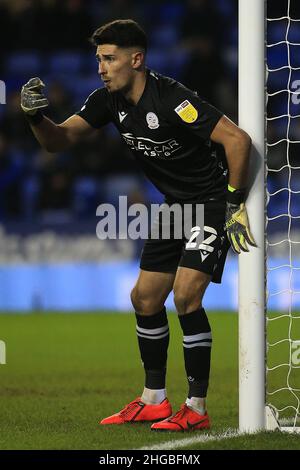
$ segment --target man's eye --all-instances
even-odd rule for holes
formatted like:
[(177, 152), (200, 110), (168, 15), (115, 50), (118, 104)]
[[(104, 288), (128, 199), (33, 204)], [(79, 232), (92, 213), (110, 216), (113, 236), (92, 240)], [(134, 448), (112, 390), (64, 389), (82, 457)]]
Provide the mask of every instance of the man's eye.
[(110, 62), (114, 61), (115, 58), (113, 57), (107, 57), (102, 60), (100, 58), (96, 58), (96, 61), (99, 63), (103, 62), (101, 61), (106, 62)]

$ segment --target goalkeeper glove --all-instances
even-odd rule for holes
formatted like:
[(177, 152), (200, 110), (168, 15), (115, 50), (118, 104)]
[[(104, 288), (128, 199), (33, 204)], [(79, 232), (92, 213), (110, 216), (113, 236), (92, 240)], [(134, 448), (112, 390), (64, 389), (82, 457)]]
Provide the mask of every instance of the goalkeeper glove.
[(247, 244), (255, 247), (257, 246), (250, 230), (247, 212), (244, 202), (245, 190), (235, 190), (230, 186), (228, 186), (225, 221), (225, 226), (230, 244), (234, 252), (240, 254), (241, 251), (248, 252), (249, 250)]
[(43, 89), (45, 85), (40, 78), (36, 77), (31, 79), (22, 87), (21, 94), (21, 107), (29, 121), (33, 123), (33, 124), (37, 124), (42, 121), (43, 115), (39, 109), (47, 107), (49, 103), (47, 99), (43, 93)]

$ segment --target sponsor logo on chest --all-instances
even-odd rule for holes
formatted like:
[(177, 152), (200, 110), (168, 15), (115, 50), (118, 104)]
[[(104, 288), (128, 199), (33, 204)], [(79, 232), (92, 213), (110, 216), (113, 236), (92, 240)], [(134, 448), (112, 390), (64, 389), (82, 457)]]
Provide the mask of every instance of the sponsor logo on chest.
[(142, 152), (145, 156), (150, 157), (154, 157), (167, 158), (177, 151), (182, 147), (180, 143), (174, 138), (170, 138), (166, 140), (162, 141), (154, 141), (148, 138), (140, 137), (136, 137), (130, 133), (123, 133), (122, 136), (128, 146), (129, 146), (131, 150)]

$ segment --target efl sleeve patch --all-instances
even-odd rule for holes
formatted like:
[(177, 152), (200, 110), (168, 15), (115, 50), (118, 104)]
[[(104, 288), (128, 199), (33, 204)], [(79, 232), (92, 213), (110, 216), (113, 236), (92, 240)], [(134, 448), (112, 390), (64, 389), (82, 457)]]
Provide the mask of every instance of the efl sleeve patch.
[(182, 120), (187, 123), (191, 123), (195, 122), (198, 116), (198, 112), (196, 108), (187, 100), (184, 100), (180, 105), (175, 108), (175, 112), (179, 115)]

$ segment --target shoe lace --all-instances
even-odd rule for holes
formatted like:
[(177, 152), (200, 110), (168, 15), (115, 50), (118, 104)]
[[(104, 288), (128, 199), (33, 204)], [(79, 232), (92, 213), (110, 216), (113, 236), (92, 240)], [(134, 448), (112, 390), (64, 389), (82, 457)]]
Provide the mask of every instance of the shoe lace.
[(125, 418), (132, 414), (136, 409), (141, 407), (141, 403), (139, 399), (137, 399), (135, 400), (124, 407), (125, 408), (121, 410), (119, 414), (121, 417)]

